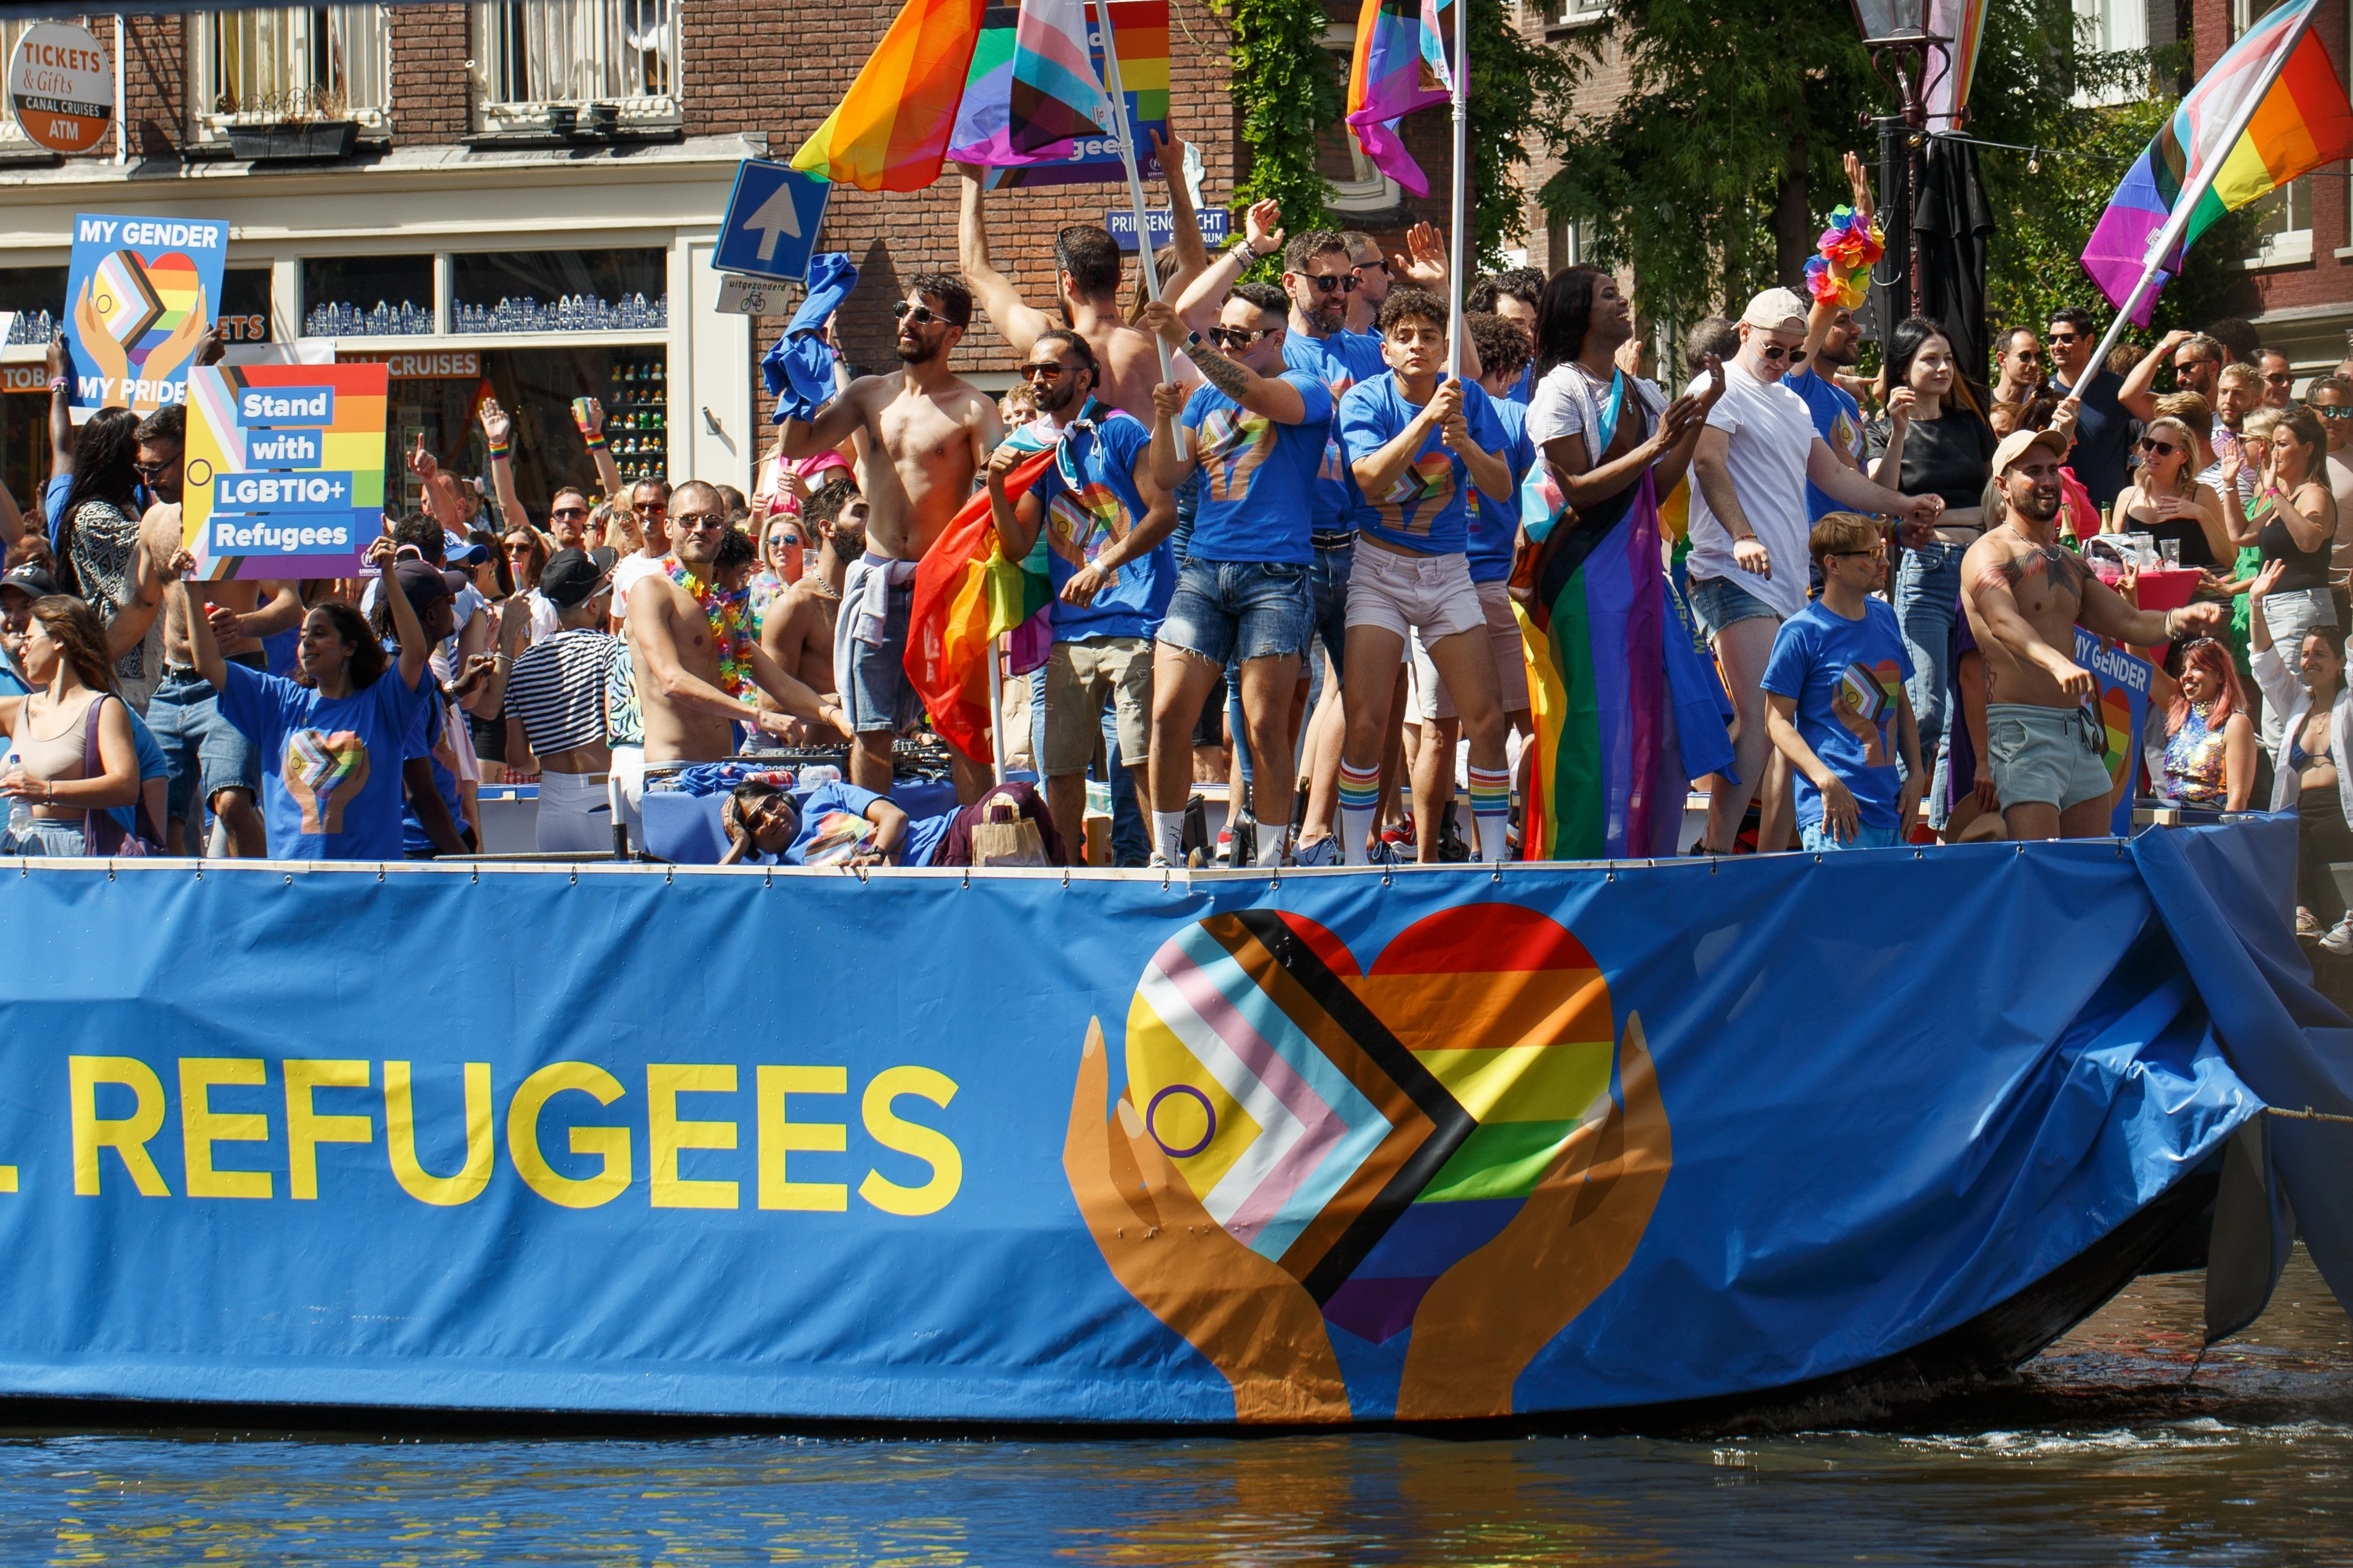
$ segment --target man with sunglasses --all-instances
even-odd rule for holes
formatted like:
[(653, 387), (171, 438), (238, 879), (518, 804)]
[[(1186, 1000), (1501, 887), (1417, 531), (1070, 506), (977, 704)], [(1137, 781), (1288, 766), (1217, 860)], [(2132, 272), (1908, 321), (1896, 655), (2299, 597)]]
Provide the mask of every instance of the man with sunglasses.
[(1101, 737), (1106, 707), (1114, 713), (1117, 762), (1132, 771), (1140, 794), (1148, 791), (1153, 687), (1151, 642), (1174, 589), (1175, 563), (1166, 542), (1176, 521), (1174, 499), (1151, 478), (1148, 427), (1095, 396), (1096, 361), (1084, 339), (1071, 330), (1041, 333), (1023, 359), (1020, 371), (1033, 390), (1039, 418), (1029, 428), (1050, 432), (1058, 459), (1017, 500), (1008, 498), (1004, 476), (1029, 455), (1009, 439), (990, 459), (987, 481), (1000, 542), (1009, 556), (1027, 556), (1044, 532), (1047, 565), (1056, 598), (1052, 606), (1053, 641), (1044, 672), (1041, 756), (1050, 813), (1073, 854), (1082, 852), (1086, 771)]
[[(1152, 387), (1162, 379), (1158, 346), (1150, 334), (1128, 323), (1120, 294), (1124, 268), (1123, 254), (1108, 230), (1094, 225), (1069, 225), (1057, 231), (1054, 248), (1060, 320), (1028, 304), (1014, 283), (993, 265), (986, 223), (982, 169), (959, 164), (962, 179), (958, 237), (959, 269), (988, 318), (1017, 355), (1027, 355), (1041, 333), (1062, 326), (1080, 333), (1103, 368), (1100, 399), (1147, 424), (1152, 417)], [(1208, 262), (1182, 174), (1167, 177), (1174, 226), (1170, 247), (1178, 258), (1176, 269), (1161, 288), (1164, 300), (1179, 300)], [(1154, 135), (1154, 147), (1163, 171), (1181, 171), (1186, 143)], [(1180, 363), (1176, 380), (1189, 388), (1198, 378)]]
[(2056, 520), (2062, 500), (2061, 465), (2069, 442), (2063, 430), (2015, 432), (2000, 444), (1991, 461), (2002, 514), (1964, 556), (1962, 600), (1988, 674), (1987, 739), (1992, 773), (2008, 835), (2017, 840), (2105, 836), (2109, 831), (2111, 781), (2094, 678), (2074, 661), (2075, 627), (2132, 646), (2157, 647), (2192, 630), (2211, 631), (2228, 617), (2224, 605), (2202, 602), (2163, 612), (2137, 610), (2058, 541)]
[(1988, 421), (1998, 438), (2021, 428), (2036, 429), (2047, 427), (2058, 398), (2043, 379), (2044, 354), (2039, 340), (2030, 327), (2015, 327), (1995, 337), (1997, 374)]
[(2295, 405), (2293, 391), (2295, 378), (2292, 361), (2285, 352), (2274, 348), (2264, 348), (2256, 352), (2255, 363), (2262, 384), (2262, 406), (2284, 410)]
[(1808, 481), (1841, 507), (1870, 516), (1892, 516), (1920, 528), (1932, 524), (1942, 508), (1936, 496), (1901, 497), (1842, 464), (1818, 435), (1809, 405), (1780, 379), (1804, 356), (1807, 309), (1792, 290), (1776, 287), (1750, 300), (1736, 329), (1742, 347), (1733, 362), (1720, 372), (1725, 390), (1707, 415), (1692, 462), (1688, 602), (1713, 644), (1736, 709), (1736, 783), (1720, 783), (1711, 799), (1706, 849), (1729, 854), (1761, 780), (1765, 809), (1757, 848), (1770, 853), (1785, 844), (1790, 826), (1787, 765), (1770, 743), (1761, 680), (1780, 624), (1805, 605), (1808, 590)]
[(670, 487), (665, 480), (650, 478), (639, 481), (628, 492), (628, 501), (641, 535), (641, 548), (616, 563), (612, 575), (613, 593), (610, 613), (613, 629), (617, 636), (626, 623), (629, 592), (638, 583), (659, 572), (671, 549), (669, 518)]
[(2052, 392), (2061, 399), (2074, 397), (2078, 403), (2072, 449), (2064, 459), (2104, 513), (2129, 482), (2128, 458), (2135, 435), (2135, 416), (2119, 403), (2125, 378), (2089, 362), (2099, 337), (2090, 313), (2079, 308), (2066, 306), (2051, 313), (2043, 338), (2052, 360)]
[[(1204, 474), (1193, 533), (1155, 641), (1150, 770), (1155, 860), (1178, 865), (1185, 801), (1191, 781), (1189, 736), (1208, 692), (1229, 663), (1240, 662), (1242, 709), (1261, 799), (1287, 803), (1292, 799), (1293, 758), (1291, 720), (1313, 616), (1308, 586), (1315, 474), (1332, 429), (1332, 395), (1321, 379), (1283, 364), (1286, 297), (1268, 284), (1239, 285), (1220, 310), (1220, 347), (1199, 339), (1165, 302), (1147, 306), (1142, 320), (1171, 344), (1187, 343), (1207, 384), (1187, 398), (1172, 384), (1155, 388), (1150, 468), (1159, 489), (1173, 492), (1198, 467)], [(1261, 833), (1257, 863), (1280, 865), (1288, 832)], [(1181, 452), (1174, 431), (1180, 424), (1190, 433)]]
[[(869, 513), (866, 553), (847, 573), (837, 628), (836, 680), (854, 735), (849, 768), (850, 782), (880, 793), (891, 788), (892, 742), (920, 722), (923, 703), (904, 671), (916, 566), (975, 489), (976, 479), (1005, 432), (995, 400), (952, 373), (949, 362), (970, 323), (974, 298), (960, 279), (924, 272), (912, 277), (908, 294), (896, 304), (898, 371), (858, 379), (807, 420), (788, 416), (780, 428), (780, 449), (788, 460), (805, 459), (862, 434), (869, 455), (861, 469)], [(969, 805), (989, 785), (988, 771), (953, 752), (959, 798)]]

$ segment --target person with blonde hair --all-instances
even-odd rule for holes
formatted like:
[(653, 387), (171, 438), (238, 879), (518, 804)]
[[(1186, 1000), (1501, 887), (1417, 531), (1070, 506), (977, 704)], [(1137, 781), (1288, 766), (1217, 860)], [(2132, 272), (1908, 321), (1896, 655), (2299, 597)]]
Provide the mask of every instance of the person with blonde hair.
[[(2273, 581), (2264, 608), (2274, 637), (2289, 646), (2299, 646), (2305, 633), (2314, 626), (2337, 624), (2329, 577), (2337, 522), (2335, 498), (2326, 479), (2326, 433), (2308, 407), (2281, 412), (2262, 451), (2266, 458), (2253, 498), (2232, 531), (2235, 544), (2260, 544), (2265, 567), (2277, 561), (2284, 568)], [(2245, 459), (2237, 442), (2219, 443), (2223, 486), (2236, 489)], [(2277, 715), (2266, 712), (2265, 743), (2277, 740)]]
[[(79, 598), (49, 594), (34, 600), (21, 648), (25, 675), (35, 689), (24, 696), (0, 699), (0, 730), (7, 738), (7, 761), (0, 769), (0, 795), (29, 805), (32, 820), (26, 827), (0, 835), (0, 854), (33, 857), (80, 856), (88, 852), (92, 816), (109, 808), (131, 805), (141, 794), (140, 770), (130, 710), (120, 698), (113, 662), (108, 657), (105, 627), (95, 610)], [(100, 766), (94, 773), (88, 763), (94, 751)]]
[(2214, 489), (2194, 477), (2197, 443), (2192, 427), (2178, 417), (2160, 414), (2146, 426), (2137, 445), (2139, 460), (2131, 486), (2117, 495), (2105, 532), (2147, 532), (2159, 542), (2173, 541), (2179, 545), (2180, 565), (2211, 571), (2233, 558), (2236, 547), (2223, 515), (2223, 505)]

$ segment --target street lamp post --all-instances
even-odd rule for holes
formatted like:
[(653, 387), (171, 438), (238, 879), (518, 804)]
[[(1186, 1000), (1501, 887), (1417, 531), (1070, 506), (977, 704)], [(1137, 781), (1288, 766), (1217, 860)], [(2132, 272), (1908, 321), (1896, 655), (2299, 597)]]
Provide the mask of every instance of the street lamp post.
[[(1881, 316), (1889, 317), (1899, 302), (1904, 314), (1916, 314), (1919, 305), (1911, 220), (1915, 186), (1915, 149), (1926, 126), (1924, 78), (1930, 48), (1951, 41), (1929, 29), (1928, 0), (1849, 0), (1856, 24), (1878, 73), (1896, 93), (1902, 107), (1899, 115), (1873, 117), (1880, 145), (1880, 205), (1892, 277), (1873, 279), (1881, 289)], [(1883, 338), (1895, 324), (1892, 319), (1879, 322)]]

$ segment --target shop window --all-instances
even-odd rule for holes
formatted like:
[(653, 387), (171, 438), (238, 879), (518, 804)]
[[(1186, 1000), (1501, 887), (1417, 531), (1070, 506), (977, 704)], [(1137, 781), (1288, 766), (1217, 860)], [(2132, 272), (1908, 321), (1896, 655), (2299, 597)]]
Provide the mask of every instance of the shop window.
[(665, 330), (667, 326), (668, 253), (659, 248), (621, 250), (463, 254), (452, 256), (452, 331), (466, 333)]
[[(1324, 126), (1318, 132), (1318, 163), (1330, 186), (1326, 206), (1335, 214), (1380, 212), (1396, 206), (1403, 200), (1401, 189), (1366, 159), (1353, 131), (1343, 120)], [(1330, 24), (1322, 41), (1324, 48), (1335, 56), (1335, 65), (1344, 81), (1350, 71), (1356, 29), (1353, 23)]]
[[(0, 146), (32, 149), (34, 145), (23, 131), (13, 108), (13, 95), (0, 95)], [(37, 24), (31, 20), (0, 20), (0, 69), (5, 69), (13, 58), (16, 45), (26, 31)]]
[(311, 259), (303, 261), (303, 335), (314, 337), (350, 337), (429, 334), (435, 331), (433, 261), (430, 256)]
[(0, 268), (0, 311), (14, 313), (5, 340), (10, 344), (47, 344), (53, 337), (66, 292), (69, 268), (63, 266), (46, 267)]
[(390, 99), (389, 24), (384, 6), (369, 5), (210, 12), (192, 17), (189, 26), (192, 130), (198, 143), (226, 140), (227, 127), (291, 121), (351, 120), (374, 130), (385, 127)]
[(674, 0), (498, 0), (473, 7), (474, 55), (472, 65), (479, 104), (478, 127), (484, 132), (545, 130), (549, 106), (613, 105), (616, 129), (667, 129), (680, 124), (680, 46)]
[(222, 342), (231, 344), (267, 342), (272, 341), (270, 301), (271, 268), (228, 268), (224, 273), (221, 297), (216, 314)]

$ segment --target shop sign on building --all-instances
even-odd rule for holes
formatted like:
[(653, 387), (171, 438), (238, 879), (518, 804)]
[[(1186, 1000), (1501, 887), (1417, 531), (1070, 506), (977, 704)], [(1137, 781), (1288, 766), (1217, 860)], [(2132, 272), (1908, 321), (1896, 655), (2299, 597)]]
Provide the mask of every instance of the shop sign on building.
[(83, 214), (76, 216), (63, 318), (73, 357), (71, 403), (76, 408), (128, 407), (141, 414), (184, 400), (189, 365), (221, 300), (228, 226), (223, 220)]
[(97, 38), (85, 28), (67, 23), (41, 22), (26, 30), (9, 58), (7, 82), (10, 106), (26, 135), (42, 148), (63, 154), (85, 153), (99, 146), (113, 119), (115, 98), (111, 63)]
[(474, 350), (448, 350), (445, 351), (410, 351), (373, 353), (340, 353), (337, 357), (339, 364), (383, 364), (390, 381), (473, 378), (480, 374), (480, 354)]
[(382, 364), (219, 366), (198, 369), (189, 379), (183, 540), (197, 559), (199, 579), (339, 577), (359, 575), (362, 550), (380, 534), (384, 498), (387, 376)]

